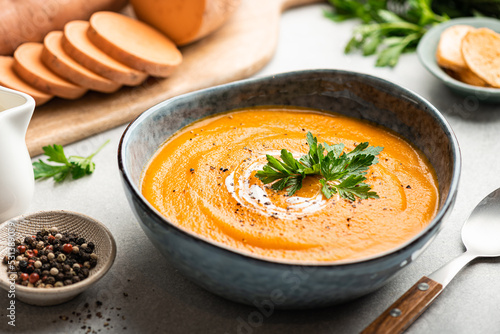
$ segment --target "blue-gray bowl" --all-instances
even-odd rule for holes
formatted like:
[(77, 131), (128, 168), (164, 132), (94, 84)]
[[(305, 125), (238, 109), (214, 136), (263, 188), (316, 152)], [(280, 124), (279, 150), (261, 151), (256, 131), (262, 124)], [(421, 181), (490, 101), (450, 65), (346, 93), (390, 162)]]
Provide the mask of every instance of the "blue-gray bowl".
[(500, 102), (500, 88), (474, 86), (462, 82), (455, 79), (446, 73), (438, 64), (436, 58), (437, 49), (442, 32), (453, 25), (468, 25), (477, 28), (485, 27), (500, 33), (500, 20), (494, 18), (482, 17), (468, 17), (464, 18), (458, 18), (450, 20), (435, 26), (428, 31), (423, 37), (419, 43), (417, 50), (418, 57), (423, 66), (433, 75), (447, 86), (450, 90), (459, 95), (466, 96), (473, 96), (477, 97), (479, 101), (492, 103), (496, 103)]
[[(278, 308), (305, 308), (326, 306), (347, 301), (373, 291), (383, 285), (398, 272), (413, 261), (436, 236), (444, 220), (451, 210), (456, 196), (461, 165), (458, 143), (450, 127), (442, 115), (428, 102), (419, 96), (390, 82), (368, 75), (336, 70), (307, 70), (236, 82), (183, 95), (165, 101), (147, 110), (128, 126), (123, 135), (119, 146), (118, 161), (127, 198), (144, 232), (163, 255), (183, 274), (197, 284), (218, 295), (247, 304)], [(259, 105), (286, 105), (308, 107), (331, 111), (357, 118), (373, 121), (397, 132), (423, 151), (435, 169), (439, 183), (440, 197), (439, 211), (431, 223), (412, 239), (392, 250), (366, 259), (308, 265), (300, 265), (264, 259), (236, 251), (173, 225), (147, 202), (139, 188), (143, 169), (160, 145), (179, 129), (203, 117), (233, 109)]]

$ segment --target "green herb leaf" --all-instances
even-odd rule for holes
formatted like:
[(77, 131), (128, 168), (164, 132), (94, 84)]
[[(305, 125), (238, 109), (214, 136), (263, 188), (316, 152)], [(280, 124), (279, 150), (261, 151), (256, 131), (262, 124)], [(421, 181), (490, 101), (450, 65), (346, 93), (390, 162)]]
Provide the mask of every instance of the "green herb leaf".
[(391, 42), (392, 44), (388, 46), (382, 51), (380, 53), (378, 59), (377, 57), (376, 66), (381, 67), (387, 66), (394, 67), (397, 63), (401, 54), (407, 50), (411, 47), (412, 43), (417, 42), (422, 36), (418, 33), (414, 33), (416, 34), (411, 34), (403, 38), (400, 38), (399, 42), (395, 42), (395, 38)]
[(270, 155), (266, 156), (268, 163), (255, 175), (265, 184), (272, 183), (271, 188), (275, 190), (287, 190), (290, 196), (302, 187), (302, 182), (307, 175), (319, 175), (323, 177), (319, 181), (322, 185), (322, 192), (327, 199), (336, 194), (343, 198), (354, 201), (356, 197), (361, 199), (378, 198), (376, 192), (371, 191), (371, 186), (362, 182), (366, 180), (365, 176), (370, 166), (378, 162), (378, 155), (384, 147), (374, 147), (365, 142), (358, 145), (352, 151), (345, 153), (343, 144), (330, 145), (326, 143), (319, 145), (317, 139), (309, 131), (306, 138), (309, 148), (309, 152), (298, 160), (294, 158), (292, 153), (285, 149), (281, 150), (281, 161)]
[(382, 9), (377, 11), (377, 15), (380, 20), (381, 21), (387, 23), (401, 22), (405, 22), (403, 19), (394, 13), (387, 10)]
[(325, 179), (321, 179), (320, 182), (322, 184), (322, 188), (321, 190), (324, 195), (327, 199), (329, 199), (336, 193), (335, 189), (330, 187)]
[(66, 157), (62, 145), (57, 145), (47, 146), (43, 147), (44, 154), (48, 157), (48, 161), (59, 163), (60, 164), (48, 164), (40, 159), (36, 162), (33, 163), (34, 174), (35, 180), (49, 178), (53, 178), (55, 182), (63, 182), (70, 173), (73, 179), (78, 179), (86, 175), (92, 174), (95, 169), (95, 164), (91, 159), (110, 141), (108, 140), (96, 151), (94, 153), (87, 157), (74, 156)]
[(63, 180), (68, 174), (70, 170), (70, 167), (66, 165), (50, 165), (44, 162), (41, 159), (37, 162), (33, 163), (35, 179), (46, 178), (54, 177), (55, 180), (59, 182)]
[(328, 183), (328, 186), (338, 192), (341, 197), (354, 201), (356, 196), (361, 199), (374, 198), (379, 198), (375, 192), (370, 192), (371, 186), (361, 182), (366, 180), (365, 176), (359, 175), (351, 175), (338, 184), (332, 184)]
[(49, 146), (51, 145), (43, 147), (43, 150), (45, 154), (49, 157), (48, 161), (51, 161), (66, 164), (68, 163), (67, 159), (65, 155), (63, 147), (60, 145), (53, 144), (55, 145)]

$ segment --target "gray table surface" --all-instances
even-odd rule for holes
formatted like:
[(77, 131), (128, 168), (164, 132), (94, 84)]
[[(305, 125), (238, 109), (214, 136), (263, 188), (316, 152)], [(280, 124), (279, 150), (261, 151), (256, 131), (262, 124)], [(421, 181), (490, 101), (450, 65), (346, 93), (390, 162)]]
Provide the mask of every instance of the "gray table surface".
[[(0, 298), (0, 332), (31, 333), (83, 333), (87, 332), (122, 333), (355, 333), (360, 331), (423, 275), (430, 273), (464, 251), (460, 236), (461, 226), (475, 205), (489, 192), (500, 186), (500, 105), (482, 105), (475, 96), (466, 98), (454, 95), (421, 66), (415, 54), (404, 55), (395, 69), (375, 68), (373, 57), (364, 58), (359, 55), (343, 55), (343, 48), (351, 35), (355, 22), (334, 23), (322, 17), (326, 5), (312, 5), (290, 10), (283, 15), (279, 42), (274, 59), (255, 76), (261, 76), (294, 70), (318, 68), (336, 68), (368, 73), (390, 80), (418, 93), (435, 105), (444, 115), (454, 130), (461, 147), (463, 170), (455, 208), (438, 236), (422, 255), (399, 275), (380, 290), (352, 302), (324, 309), (293, 311), (274, 311), (264, 314), (254, 307), (233, 303), (205, 291), (187, 280), (165, 261), (142, 232), (126, 201), (119, 174), (116, 157), (119, 140), (126, 126), (122, 126), (66, 147), (67, 154), (88, 155), (107, 139), (112, 140), (95, 159), (97, 167), (93, 176), (55, 186), (52, 181), (36, 182), (35, 197), (28, 211), (62, 209), (80, 212), (102, 221), (112, 232), (118, 244), (118, 254), (114, 265), (106, 276), (94, 286), (70, 302), (57, 306), (41, 308), (17, 303), (15, 329), (7, 325), (5, 297)], [(500, 264), (497, 259), (477, 260), (460, 272), (434, 303), (409, 329), (407, 333), (500, 333)]]

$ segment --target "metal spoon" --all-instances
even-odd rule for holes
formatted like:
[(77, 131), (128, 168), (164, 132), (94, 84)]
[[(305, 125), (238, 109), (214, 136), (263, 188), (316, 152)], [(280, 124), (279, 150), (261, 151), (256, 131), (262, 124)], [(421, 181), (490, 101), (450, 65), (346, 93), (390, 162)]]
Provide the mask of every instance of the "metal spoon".
[(480, 202), (473, 211), (464, 225), (461, 233), (463, 242), (467, 250), (462, 254), (431, 274), (423, 277), (366, 328), (363, 330), (362, 334), (373, 333), (401, 333), (411, 325), (427, 308), (462, 268), (472, 260), (478, 257), (495, 257), (500, 256), (500, 244), (498, 240), (500, 236), (500, 188), (491, 193)]

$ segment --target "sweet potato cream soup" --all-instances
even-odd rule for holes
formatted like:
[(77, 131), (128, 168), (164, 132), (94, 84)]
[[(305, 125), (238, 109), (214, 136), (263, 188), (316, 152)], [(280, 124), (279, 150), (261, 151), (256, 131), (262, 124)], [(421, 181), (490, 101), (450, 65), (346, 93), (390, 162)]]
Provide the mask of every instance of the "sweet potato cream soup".
[[(201, 120), (181, 130), (163, 144), (145, 169), (142, 181), (142, 192), (148, 201), (172, 223), (230, 248), (269, 259), (290, 260), (294, 262), (321, 262), (363, 258), (389, 250), (405, 242), (424, 228), (437, 212), (439, 195), (435, 173), (424, 155), (393, 132), (370, 123), (338, 115), (300, 108), (286, 107), (263, 107), (235, 111)], [(303, 181), (301, 189), (291, 196), (285, 190), (277, 191), (271, 188), (271, 184), (264, 185), (255, 175), (267, 163), (266, 154), (279, 158), (280, 150), (285, 148), (297, 158), (308, 153), (309, 147), (306, 141), (307, 131), (318, 137), (318, 143), (345, 144), (345, 152), (352, 151), (361, 141), (384, 148), (378, 156), (379, 162), (370, 166), (364, 183), (371, 185), (380, 198), (347, 200), (334, 193), (328, 200), (322, 192), (318, 176), (307, 176)]]

